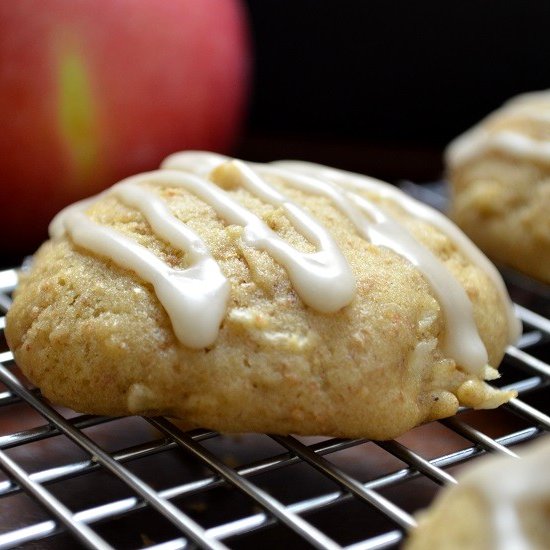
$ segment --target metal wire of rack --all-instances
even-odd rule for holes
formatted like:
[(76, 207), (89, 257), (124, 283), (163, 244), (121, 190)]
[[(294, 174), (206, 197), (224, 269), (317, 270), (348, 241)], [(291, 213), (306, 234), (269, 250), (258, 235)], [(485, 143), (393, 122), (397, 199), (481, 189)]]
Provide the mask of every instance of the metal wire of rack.
[[(415, 524), (414, 513), (430, 502), (440, 486), (456, 483), (454, 473), (461, 465), (487, 453), (518, 455), (516, 446), (550, 432), (550, 320), (518, 304), (516, 309), (525, 326), (519, 344), (508, 347), (501, 371), (500, 387), (518, 390), (519, 397), (495, 411), (462, 410), (456, 417), (425, 425), (396, 440), (379, 442), (328, 438), (301, 438), (259, 434), (228, 436), (205, 430), (185, 432), (167, 418), (109, 418), (79, 414), (47, 403), (19, 372), (3, 336), (5, 317), (0, 316), (0, 467), (4, 474), (0, 479), (0, 548), (150, 548), (168, 550), (188, 548), (307, 548), (370, 550), (397, 547)], [(5, 315), (17, 280), (16, 270), (0, 271), (0, 311)]]

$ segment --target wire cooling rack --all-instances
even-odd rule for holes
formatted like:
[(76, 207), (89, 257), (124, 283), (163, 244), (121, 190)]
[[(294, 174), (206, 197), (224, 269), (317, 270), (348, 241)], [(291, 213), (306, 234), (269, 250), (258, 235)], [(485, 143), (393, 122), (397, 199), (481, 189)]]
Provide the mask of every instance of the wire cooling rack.
[[(397, 440), (380, 442), (326, 438), (299, 438), (255, 434), (228, 436), (205, 430), (184, 432), (166, 418), (110, 418), (78, 414), (47, 403), (19, 372), (3, 336), (5, 318), (0, 316), (0, 470), (0, 548), (153, 548), (161, 550), (188, 548), (343, 548), (361, 550), (398, 547), (415, 522), (413, 513), (428, 505), (442, 485), (456, 483), (454, 475), (463, 464), (489, 452), (517, 456), (515, 446), (550, 432), (550, 319), (518, 304), (517, 311), (525, 326), (519, 344), (507, 348), (499, 386), (517, 390), (520, 396), (496, 411), (461, 410), (457, 416), (414, 429)], [(0, 310), (5, 314), (18, 278), (15, 270), (0, 271)], [(515, 288), (522, 302), (546, 307), (535, 291)]]

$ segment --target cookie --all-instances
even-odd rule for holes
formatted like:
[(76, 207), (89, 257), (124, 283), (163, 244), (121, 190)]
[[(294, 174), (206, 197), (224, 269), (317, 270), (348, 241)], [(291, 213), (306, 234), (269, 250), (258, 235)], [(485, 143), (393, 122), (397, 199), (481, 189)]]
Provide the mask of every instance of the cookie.
[(450, 215), (481, 249), (497, 262), (510, 266), (543, 282), (550, 284), (550, 90), (518, 96), (451, 143), (446, 152), (446, 161), (451, 188), (451, 208)]
[(438, 496), (430, 508), (419, 516), (418, 527), (413, 530), (405, 546), (405, 550), (431, 550), (435, 548), (445, 550), (490, 550), (495, 548), (510, 549), (546, 549), (550, 540), (550, 477), (547, 466), (550, 459), (550, 437), (546, 436), (541, 440), (524, 447), (520, 452), (521, 460), (511, 457), (493, 456), (482, 459), (466, 469), (458, 480), (459, 485), (446, 487)]
[(88, 413), (115, 415), (165, 415), (181, 419), (188, 426), (201, 426), (225, 432), (258, 432), (312, 434), (383, 439), (395, 436), (420, 423), (454, 414), (460, 404), (481, 408), (498, 406), (514, 395), (489, 387), (507, 344), (516, 338), (519, 330), (506, 290), (495, 268), (450, 221), (430, 208), (413, 200), (392, 186), (366, 177), (304, 162), (252, 164), (209, 153), (185, 152), (168, 157), (161, 170), (130, 177), (98, 196), (66, 208), (50, 225), (51, 238), (35, 255), (30, 272), (23, 274), (6, 322), (6, 335), (21, 369), (51, 401)]

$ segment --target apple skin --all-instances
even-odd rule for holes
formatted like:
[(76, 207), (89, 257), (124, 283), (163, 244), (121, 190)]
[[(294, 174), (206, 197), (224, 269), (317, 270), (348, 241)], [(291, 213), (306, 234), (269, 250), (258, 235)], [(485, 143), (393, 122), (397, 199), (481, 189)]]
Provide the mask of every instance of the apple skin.
[(126, 176), (156, 168), (164, 157), (177, 150), (198, 149), (227, 152), (235, 142), (241, 125), (249, 90), (251, 55), (246, 13), (238, 0), (19, 0), (0, 2), (0, 203), (0, 254), (12, 257), (29, 253), (46, 237), (47, 226), (54, 214), (67, 204), (98, 192)]

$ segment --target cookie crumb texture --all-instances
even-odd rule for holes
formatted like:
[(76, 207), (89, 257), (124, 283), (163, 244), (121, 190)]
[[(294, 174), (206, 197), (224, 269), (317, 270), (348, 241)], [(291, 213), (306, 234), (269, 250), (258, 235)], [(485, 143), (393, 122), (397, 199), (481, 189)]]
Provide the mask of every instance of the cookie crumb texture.
[(522, 95), (510, 101), (474, 128), (455, 140), (447, 150), (448, 175), (452, 185), (452, 195), (450, 216), (472, 239), (483, 250), (494, 260), (514, 268), (546, 283), (550, 282), (550, 91)]
[(550, 538), (550, 477), (547, 470), (547, 465), (550, 458), (550, 438), (546, 436), (541, 440), (526, 446), (520, 452), (521, 459), (499, 456), (488, 456), (465, 468), (457, 486), (450, 486), (443, 489), (430, 508), (418, 515), (418, 527), (414, 529), (404, 546), (405, 550), (491, 550), (501, 548), (542, 550), (547, 549)]
[[(226, 432), (257, 432), (311, 434), (382, 439), (394, 437), (421, 423), (455, 414), (462, 394), (472, 407), (496, 406), (511, 396), (496, 392), (441, 351), (446, 327), (440, 306), (423, 275), (412, 264), (388, 248), (375, 246), (360, 236), (350, 220), (325, 197), (308, 194), (286, 185), (282, 178), (271, 177), (271, 184), (328, 228), (351, 268), (357, 288), (352, 302), (335, 313), (322, 313), (302, 303), (284, 268), (266, 252), (245, 244), (242, 227), (223, 221), (213, 208), (194, 194), (175, 186), (149, 186), (168, 204), (171, 212), (201, 237), (230, 283), (228, 307), (213, 345), (192, 350), (177, 339), (168, 316), (150, 284), (108, 258), (79, 247), (67, 235), (46, 242), (36, 254), (30, 273), (23, 274), (7, 319), (6, 334), (19, 366), (51, 401), (88, 413), (114, 415), (165, 415), (182, 419), (189, 426), (204, 427)], [(475, 321), (492, 366), (498, 366), (507, 342), (507, 324), (504, 304), (489, 278), (462, 255), (449, 238), (433, 227), (388, 204), (396, 218), (443, 262), (464, 288), (472, 304)], [(139, 243), (176, 270), (190, 266), (190, 256), (157, 237), (142, 213), (113, 196), (107, 195), (88, 207), (86, 214), (94, 222), (109, 227)], [(316, 249), (293, 225), (284, 211), (238, 186), (224, 190), (258, 217), (294, 248), (306, 253)], [(384, 202), (366, 193), (370, 200)]]

